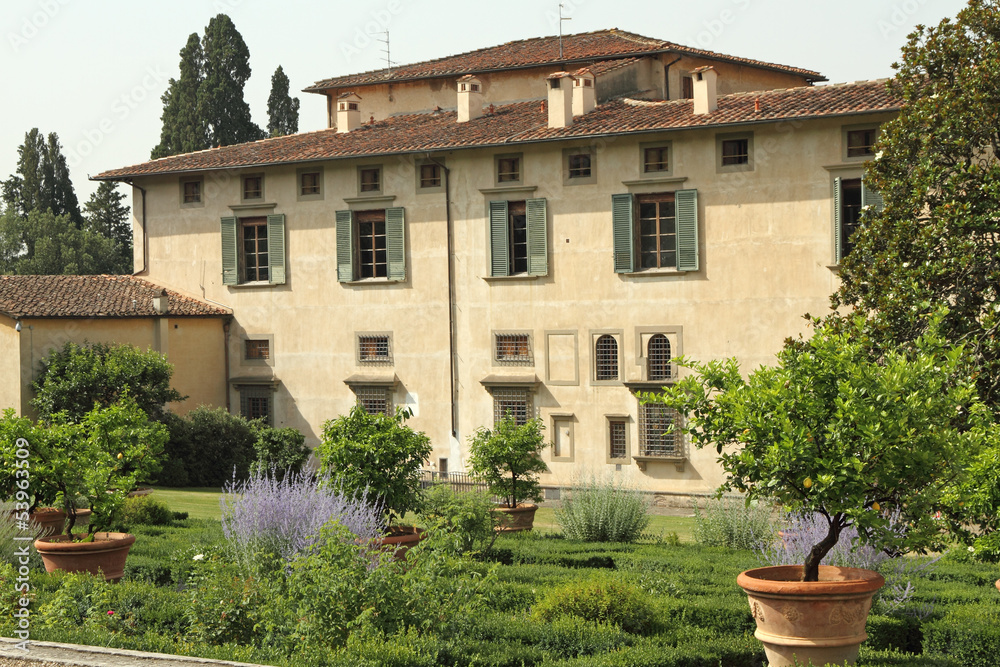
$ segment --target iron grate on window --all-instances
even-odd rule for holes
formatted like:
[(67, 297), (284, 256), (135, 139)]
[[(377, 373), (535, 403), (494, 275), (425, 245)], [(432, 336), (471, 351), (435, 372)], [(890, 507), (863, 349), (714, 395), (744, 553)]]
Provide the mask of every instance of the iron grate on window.
[(529, 338), (529, 334), (495, 334), (495, 357), (497, 362), (515, 363), (526, 364), (531, 363), (532, 359)]
[(243, 386), (238, 388), (240, 395), (240, 414), (247, 419), (263, 419), (267, 424), (272, 424), (272, 400), (273, 392), (270, 387), (262, 386)]
[(355, 393), (358, 401), (368, 414), (383, 414), (391, 417), (393, 413), (393, 408), (390, 391), (387, 387), (373, 386), (360, 386), (355, 388)]
[(387, 362), (391, 361), (390, 349), (388, 336), (380, 335), (360, 335), (358, 338), (358, 357), (361, 362)]
[(512, 418), (518, 426), (525, 424), (531, 415), (530, 400), (530, 392), (527, 388), (511, 387), (499, 387), (493, 389), (494, 407), (494, 424), (498, 423), (507, 417)]
[(639, 452), (641, 456), (652, 456), (675, 457), (679, 455), (677, 436), (672, 429), (676, 419), (676, 412), (664, 405), (653, 403), (640, 404), (639, 415)]
[(618, 344), (613, 335), (606, 334), (599, 337), (595, 346), (596, 380), (618, 380)]
[(245, 358), (248, 360), (265, 360), (270, 359), (269, 339), (249, 339), (245, 341)]
[(610, 459), (623, 459), (627, 458), (627, 449), (626, 426), (625, 421), (609, 421), (610, 445)]
[(647, 346), (647, 372), (649, 380), (668, 380), (672, 378), (671, 357), (671, 347), (668, 338), (662, 334), (656, 334), (649, 339)]

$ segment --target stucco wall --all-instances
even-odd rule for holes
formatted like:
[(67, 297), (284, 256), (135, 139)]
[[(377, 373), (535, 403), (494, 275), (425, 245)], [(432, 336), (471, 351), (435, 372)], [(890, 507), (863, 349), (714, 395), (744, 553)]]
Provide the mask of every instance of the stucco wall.
[[(803, 313), (824, 313), (838, 277), (833, 269), (832, 186), (835, 175), (860, 175), (862, 163), (842, 164), (842, 126), (877, 120), (875, 116), (753, 126), (754, 170), (720, 174), (715, 130), (693, 130), (602, 140), (593, 144), (595, 183), (568, 186), (563, 179), (563, 149), (577, 144), (557, 143), (511, 147), (507, 152), (523, 152), (524, 190), (495, 191), (494, 151), (468, 150), (439, 155), (451, 170), (458, 378), (458, 438), (451, 437), (449, 389), (447, 230), (443, 193), (417, 194), (412, 157), (323, 162), (323, 200), (297, 202), (294, 166), (264, 168), (266, 208), (236, 210), (236, 214), (285, 213), (288, 283), (278, 286), (223, 286), (219, 218), (233, 214), (239, 199), (239, 172), (206, 176), (206, 201), (199, 209), (178, 207), (178, 177), (146, 178), (151, 280), (230, 306), (236, 314), (231, 341), (232, 377), (273, 376), (280, 382), (275, 399), (275, 425), (299, 427), (315, 445), (324, 421), (348, 410), (356, 398), (343, 380), (366, 369), (356, 362), (357, 332), (391, 331), (394, 361), (390, 370), (400, 379), (394, 402), (414, 407), (412, 425), (431, 436), (436, 458), (447, 457), (452, 471), (464, 468), (467, 440), (477, 427), (493, 423), (493, 401), (480, 381), (490, 374), (532, 372), (542, 381), (534, 403), (550, 431), (554, 414), (573, 421), (573, 454), (569, 461), (551, 461), (546, 483), (567, 484), (578, 471), (615, 469), (606, 463), (607, 415), (628, 415), (631, 454), (636, 454), (638, 403), (621, 382), (605, 385), (593, 382), (592, 332), (611, 331), (620, 337), (622, 381), (642, 380), (640, 345), (643, 330), (675, 330), (686, 355), (703, 360), (736, 355), (745, 370), (771, 362), (784, 337), (804, 331)], [(612, 272), (611, 194), (670, 191), (686, 188), (699, 190), (700, 271), (651, 275)], [(405, 208), (407, 279), (403, 282), (337, 283), (335, 210), (401, 206)], [(544, 196), (548, 203), (549, 275), (537, 278), (489, 279), (488, 202), (493, 199), (519, 199)], [(709, 491), (721, 481), (714, 451), (692, 451), (682, 473), (669, 463), (651, 463), (644, 472), (630, 462), (620, 471), (642, 488), (667, 491)], [(531, 367), (506, 368), (493, 365), (492, 333), (499, 330), (525, 331), (532, 335), (534, 363)], [(671, 141), (674, 182), (642, 177), (640, 143)], [(238, 355), (241, 334), (274, 336), (274, 365), (249, 367)], [(357, 165), (382, 163), (387, 199), (358, 200)], [(574, 336), (577, 384), (546, 383), (550, 361), (563, 375), (572, 364)], [(559, 332), (559, 349), (547, 349), (547, 332)]]
[(21, 405), (21, 376), (20, 367), (21, 347), (19, 334), (15, 330), (16, 321), (6, 317), (0, 317), (0, 372), (0, 411), (10, 408), (20, 411)]

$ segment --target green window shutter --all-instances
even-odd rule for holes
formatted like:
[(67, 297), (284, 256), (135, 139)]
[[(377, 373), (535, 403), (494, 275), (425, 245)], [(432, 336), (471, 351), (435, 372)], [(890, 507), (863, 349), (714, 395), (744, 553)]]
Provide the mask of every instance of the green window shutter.
[(353, 212), (349, 210), (336, 211), (337, 278), (339, 282), (351, 282), (354, 278), (352, 261), (354, 243), (353, 235), (354, 221)]
[(697, 190), (692, 189), (676, 191), (675, 195), (676, 213), (677, 268), (681, 271), (697, 271), (699, 267), (698, 224), (698, 205)]
[(613, 247), (614, 271), (618, 273), (628, 273), (634, 271), (634, 198), (632, 194), (614, 194), (612, 199)]
[(547, 252), (547, 204), (545, 198), (526, 199), (526, 213), (528, 256), (528, 275), (547, 275), (548, 271)]
[(880, 193), (868, 187), (866, 183), (862, 179), (862, 209), (869, 208), (870, 212), (869, 215), (877, 215), (881, 213), (884, 208), (884, 200)]
[(500, 277), (509, 275), (508, 232), (508, 206), (506, 201), (491, 201), (489, 206), (490, 224), (491, 259), (491, 276)]
[(222, 264), (222, 277), (224, 285), (238, 285), (237, 233), (237, 217), (230, 216), (221, 218)]
[(843, 224), (842, 207), (843, 203), (842, 186), (842, 177), (836, 177), (834, 184), (834, 238), (835, 264), (839, 264), (843, 257)]
[(269, 279), (270, 284), (285, 284), (286, 280), (285, 255), (285, 214), (272, 214), (267, 216)]
[(401, 281), (406, 279), (405, 256), (405, 229), (404, 210), (401, 206), (385, 209), (387, 261), (387, 279)]

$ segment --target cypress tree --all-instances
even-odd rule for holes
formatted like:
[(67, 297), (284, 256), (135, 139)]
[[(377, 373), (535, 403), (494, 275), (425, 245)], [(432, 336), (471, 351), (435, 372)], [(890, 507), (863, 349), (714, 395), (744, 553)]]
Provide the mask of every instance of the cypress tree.
[(3, 198), (8, 212), (22, 218), (27, 217), (30, 212), (51, 210), (56, 216), (67, 215), (78, 228), (82, 225), (83, 219), (69, 173), (68, 166), (56, 133), (50, 133), (46, 139), (36, 127), (25, 134), (25, 141), (18, 149), (19, 155), (17, 173), (9, 177), (3, 184)]
[(271, 89), (268, 101), (268, 132), (271, 137), (294, 134), (298, 131), (298, 123), (299, 99), (289, 97), (289, 79), (279, 64), (271, 79)]
[(205, 76), (198, 92), (198, 115), (207, 125), (210, 146), (235, 144), (263, 138), (263, 132), (252, 120), (249, 106), (244, 99), (244, 87), (251, 74), (248, 47), (232, 21), (226, 14), (219, 14), (208, 23), (202, 43)]
[(161, 98), (164, 104), (160, 142), (151, 153), (151, 158), (158, 158), (176, 154), (201, 150), (209, 147), (206, 122), (198, 113), (198, 96), (204, 77), (204, 56), (198, 34), (193, 32), (180, 52), (180, 79), (170, 79), (168, 88)]
[(110, 267), (111, 271), (116, 274), (131, 274), (133, 267), (132, 247), (133, 241), (129, 207), (122, 203), (126, 196), (118, 192), (116, 183), (103, 181), (84, 206), (86, 214), (86, 229), (112, 240), (117, 250)]

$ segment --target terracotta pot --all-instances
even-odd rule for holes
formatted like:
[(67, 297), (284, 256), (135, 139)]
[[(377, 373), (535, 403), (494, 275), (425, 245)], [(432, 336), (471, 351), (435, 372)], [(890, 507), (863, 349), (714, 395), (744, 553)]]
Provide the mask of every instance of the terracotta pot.
[(102, 573), (107, 581), (117, 581), (121, 578), (128, 553), (136, 538), (133, 534), (98, 532), (93, 542), (71, 542), (68, 535), (60, 535), (40, 538), (33, 544), (41, 557), (48, 573), (60, 570), (71, 572), (89, 572), (93, 574)]
[(538, 505), (531, 503), (521, 503), (513, 508), (502, 506), (493, 508), (492, 512), (499, 517), (499, 524), (495, 530), (506, 532), (512, 532), (532, 530), (534, 518)]
[(55, 508), (40, 508), (34, 512), (29, 513), (28, 517), (30, 522), (34, 523), (39, 529), (38, 536), (46, 536), (61, 533), (64, 527), (67, 515), (65, 511)]
[(869, 570), (828, 566), (819, 566), (819, 582), (801, 582), (802, 565), (758, 568), (742, 572), (736, 581), (747, 593), (751, 612), (758, 626), (754, 636), (763, 643), (770, 667), (783, 667), (798, 664), (824, 665), (830, 663), (839, 665), (854, 664), (861, 644), (867, 637), (865, 626), (873, 595), (885, 582), (881, 575)]
[(409, 549), (417, 544), (426, 537), (424, 530), (419, 528), (406, 526), (392, 526), (390, 529), (390, 534), (383, 537), (379, 543), (381, 548), (387, 551), (393, 548), (395, 560), (404, 560)]

